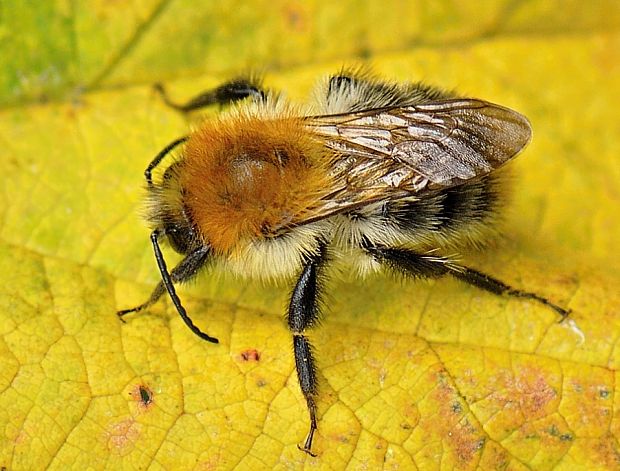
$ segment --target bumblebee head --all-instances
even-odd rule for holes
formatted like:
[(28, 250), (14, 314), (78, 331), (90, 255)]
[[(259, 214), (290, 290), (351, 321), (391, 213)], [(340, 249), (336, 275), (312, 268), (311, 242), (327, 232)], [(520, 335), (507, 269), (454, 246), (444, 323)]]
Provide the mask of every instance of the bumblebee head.
[(172, 163), (165, 171), (161, 182), (148, 187), (148, 205), (149, 209), (147, 217), (153, 227), (162, 231), (171, 247), (178, 253), (185, 255), (205, 244), (198, 232), (186, 202), (186, 191), (180, 185), (179, 178), (182, 162)]

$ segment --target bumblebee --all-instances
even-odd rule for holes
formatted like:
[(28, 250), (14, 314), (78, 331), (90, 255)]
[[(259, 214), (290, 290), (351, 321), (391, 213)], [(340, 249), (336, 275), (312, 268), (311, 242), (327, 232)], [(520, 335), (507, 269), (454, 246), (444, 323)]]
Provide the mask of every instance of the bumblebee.
[[(277, 94), (263, 89), (260, 80), (250, 76), (232, 80), (181, 105), (172, 102), (160, 86), (165, 102), (180, 111), (189, 112), (205, 106), (233, 104), (216, 119), (207, 121), (191, 133), (168, 144), (146, 168), (148, 218), (153, 229), (150, 238), (162, 279), (144, 304), (118, 312), (119, 317), (148, 308), (167, 292), (181, 318), (198, 337), (216, 344), (218, 340), (195, 326), (175, 292), (175, 284), (186, 282), (213, 261), (234, 273), (255, 278), (295, 280), (287, 311), (297, 374), (310, 416), (310, 429), (301, 450), (312, 454), (313, 437), (317, 429), (317, 377), (313, 349), (306, 334), (319, 320), (323, 285), (329, 265), (343, 264), (359, 276), (383, 269), (413, 278), (434, 278), (448, 275), (497, 295), (525, 298), (547, 305), (563, 318), (570, 312), (539, 295), (517, 289), (489, 275), (460, 264), (447, 254), (470, 244), (481, 246), (492, 236), (502, 198), (498, 169), (528, 146), (532, 132), (527, 118), (505, 107), (477, 99), (460, 97), (420, 83), (390, 83), (358, 70), (344, 70), (321, 83), (315, 93), (315, 104), (305, 109), (297, 108)], [(163, 240), (185, 257), (169, 271), (159, 246)], [(153, 172), (169, 154), (172, 160), (155, 182)], [(182, 148), (174, 158), (171, 151)]]

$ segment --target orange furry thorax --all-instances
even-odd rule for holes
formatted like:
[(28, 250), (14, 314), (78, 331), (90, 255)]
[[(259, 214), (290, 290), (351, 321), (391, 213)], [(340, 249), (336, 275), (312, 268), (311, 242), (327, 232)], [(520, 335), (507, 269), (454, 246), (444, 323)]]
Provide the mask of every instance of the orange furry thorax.
[(284, 228), (291, 226), (312, 208), (323, 195), (327, 186), (326, 153), (321, 143), (313, 139), (299, 119), (289, 118), (274, 120), (262, 120), (251, 117), (205, 124), (191, 135), (186, 145), (179, 180), (187, 207), (200, 233), (215, 251), (223, 254), (232, 252), (244, 242), (254, 239), (274, 237)]

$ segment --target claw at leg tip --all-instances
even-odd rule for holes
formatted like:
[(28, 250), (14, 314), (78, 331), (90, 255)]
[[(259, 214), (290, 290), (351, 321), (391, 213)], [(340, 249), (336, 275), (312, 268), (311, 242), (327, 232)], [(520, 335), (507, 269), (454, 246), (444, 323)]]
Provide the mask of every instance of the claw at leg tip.
[(299, 450), (304, 452), (313, 457), (317, 457), (317, 454), (313, 453), (309, 448), (305, 446), (303, 447), (298, 444), (297, 447)]

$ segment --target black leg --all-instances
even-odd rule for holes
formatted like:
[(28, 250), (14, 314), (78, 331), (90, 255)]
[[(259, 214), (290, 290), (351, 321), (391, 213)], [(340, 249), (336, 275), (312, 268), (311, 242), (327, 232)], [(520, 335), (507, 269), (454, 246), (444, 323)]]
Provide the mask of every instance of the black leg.
[(236, 101), (251, 97), (260, 100), (265, 100), (265, 93), (262, 89), (261, 82), (257, 77), (249, 76), (231, 80), (213, 89), (204, 92), (194, 97), (183, 104), (176, 103), (169, 98), (163, 85), (159, 84), (155, 84), (155, 90), (159, 93), (166, 104), (178, 111), (185, 113), (197, 110), (212, 105), (226, 105)]
[[(173, 283), (182, 283), (187, 281), (194, 277), (197, 273), (205, 264), (208, 260), (209, 252), (201, 249), (188, 254), (170, 273), (170, 277)], [(132, 313), (141, 311), (156, 303), (159, 299), (166, 291), (163, 281), (160, 281), (155, 288), (147, 301), (133, 308), (119, 311), (116, 313), (124, 323), (123, 316)]]
[(208, 260), (210, 252), (208, 248), (203, 247), (189, 254), (169, 273), (158, 242), (160, 231), (156, 230), (151, 233), (151, 241), (153, 245), (156, 260), (163, 280), (156, 286), (149, 299), (144, 303), (131, 309), (118, 311), (117, 314), (121, 320), (127, 314), (140, 311), (148, 307), (157, 301), (166, 290), (179, 314), (190, 330), (204, 340), (214, 343), (219, 343), (218, 339), (210, 336), (199, 329), (193, 322), (182, 305), (173, 285), (174, 282), (183, 282), (192, 278), (205, 264)]
[(505, 295), (522, 298), (531, 299), (541, 303), (549, 307), (557, 312), (561, 316), (562, 320), (570, 314), (570, 310), (559, 307), (545, 298), (534, 293), (528, 292), (513, 288), (501, 281), (488, 275), (473, 269), (465, 267), (458, 267), (460, 270), (450, 271), (453, 276), (463, 281), (496, 294)]
[(316, 369), (312, 351), (312, 347), (308, 339), (304, 334), (306, 329), (310, 328), (317, 323), (320, 313), (321, 270), (326, 261), (325, 251), (322, 247), (320, 252), (306, 263), (293, 290), (288, 311), (288, 324), (293, 336), (293, 343), (296, 369), (301, 390), (305, 398), (310, 417), (310, 429), (303, 446), (297, 446), (303, 451), (315, 457), (311, 450), (314, 434), (317, 429), (317, 410), (315, 400), (317, 389)]
[(427, 254), (423, 255), (407, 249), (370, 246), (366, 246), (365, 250), (373, 256), (376, 260), (394, 270), (408, 276), (419, 277), (438, 277), (448, 274), (460, 280), (495, 294), (531, 299), (547, 306), (560, 314), (562, 320), (569, 315), (570, 310), (565, 309), (536, 294), (516, 289), (495, 278), (473, 269), (456, 264), (448, 259)]

